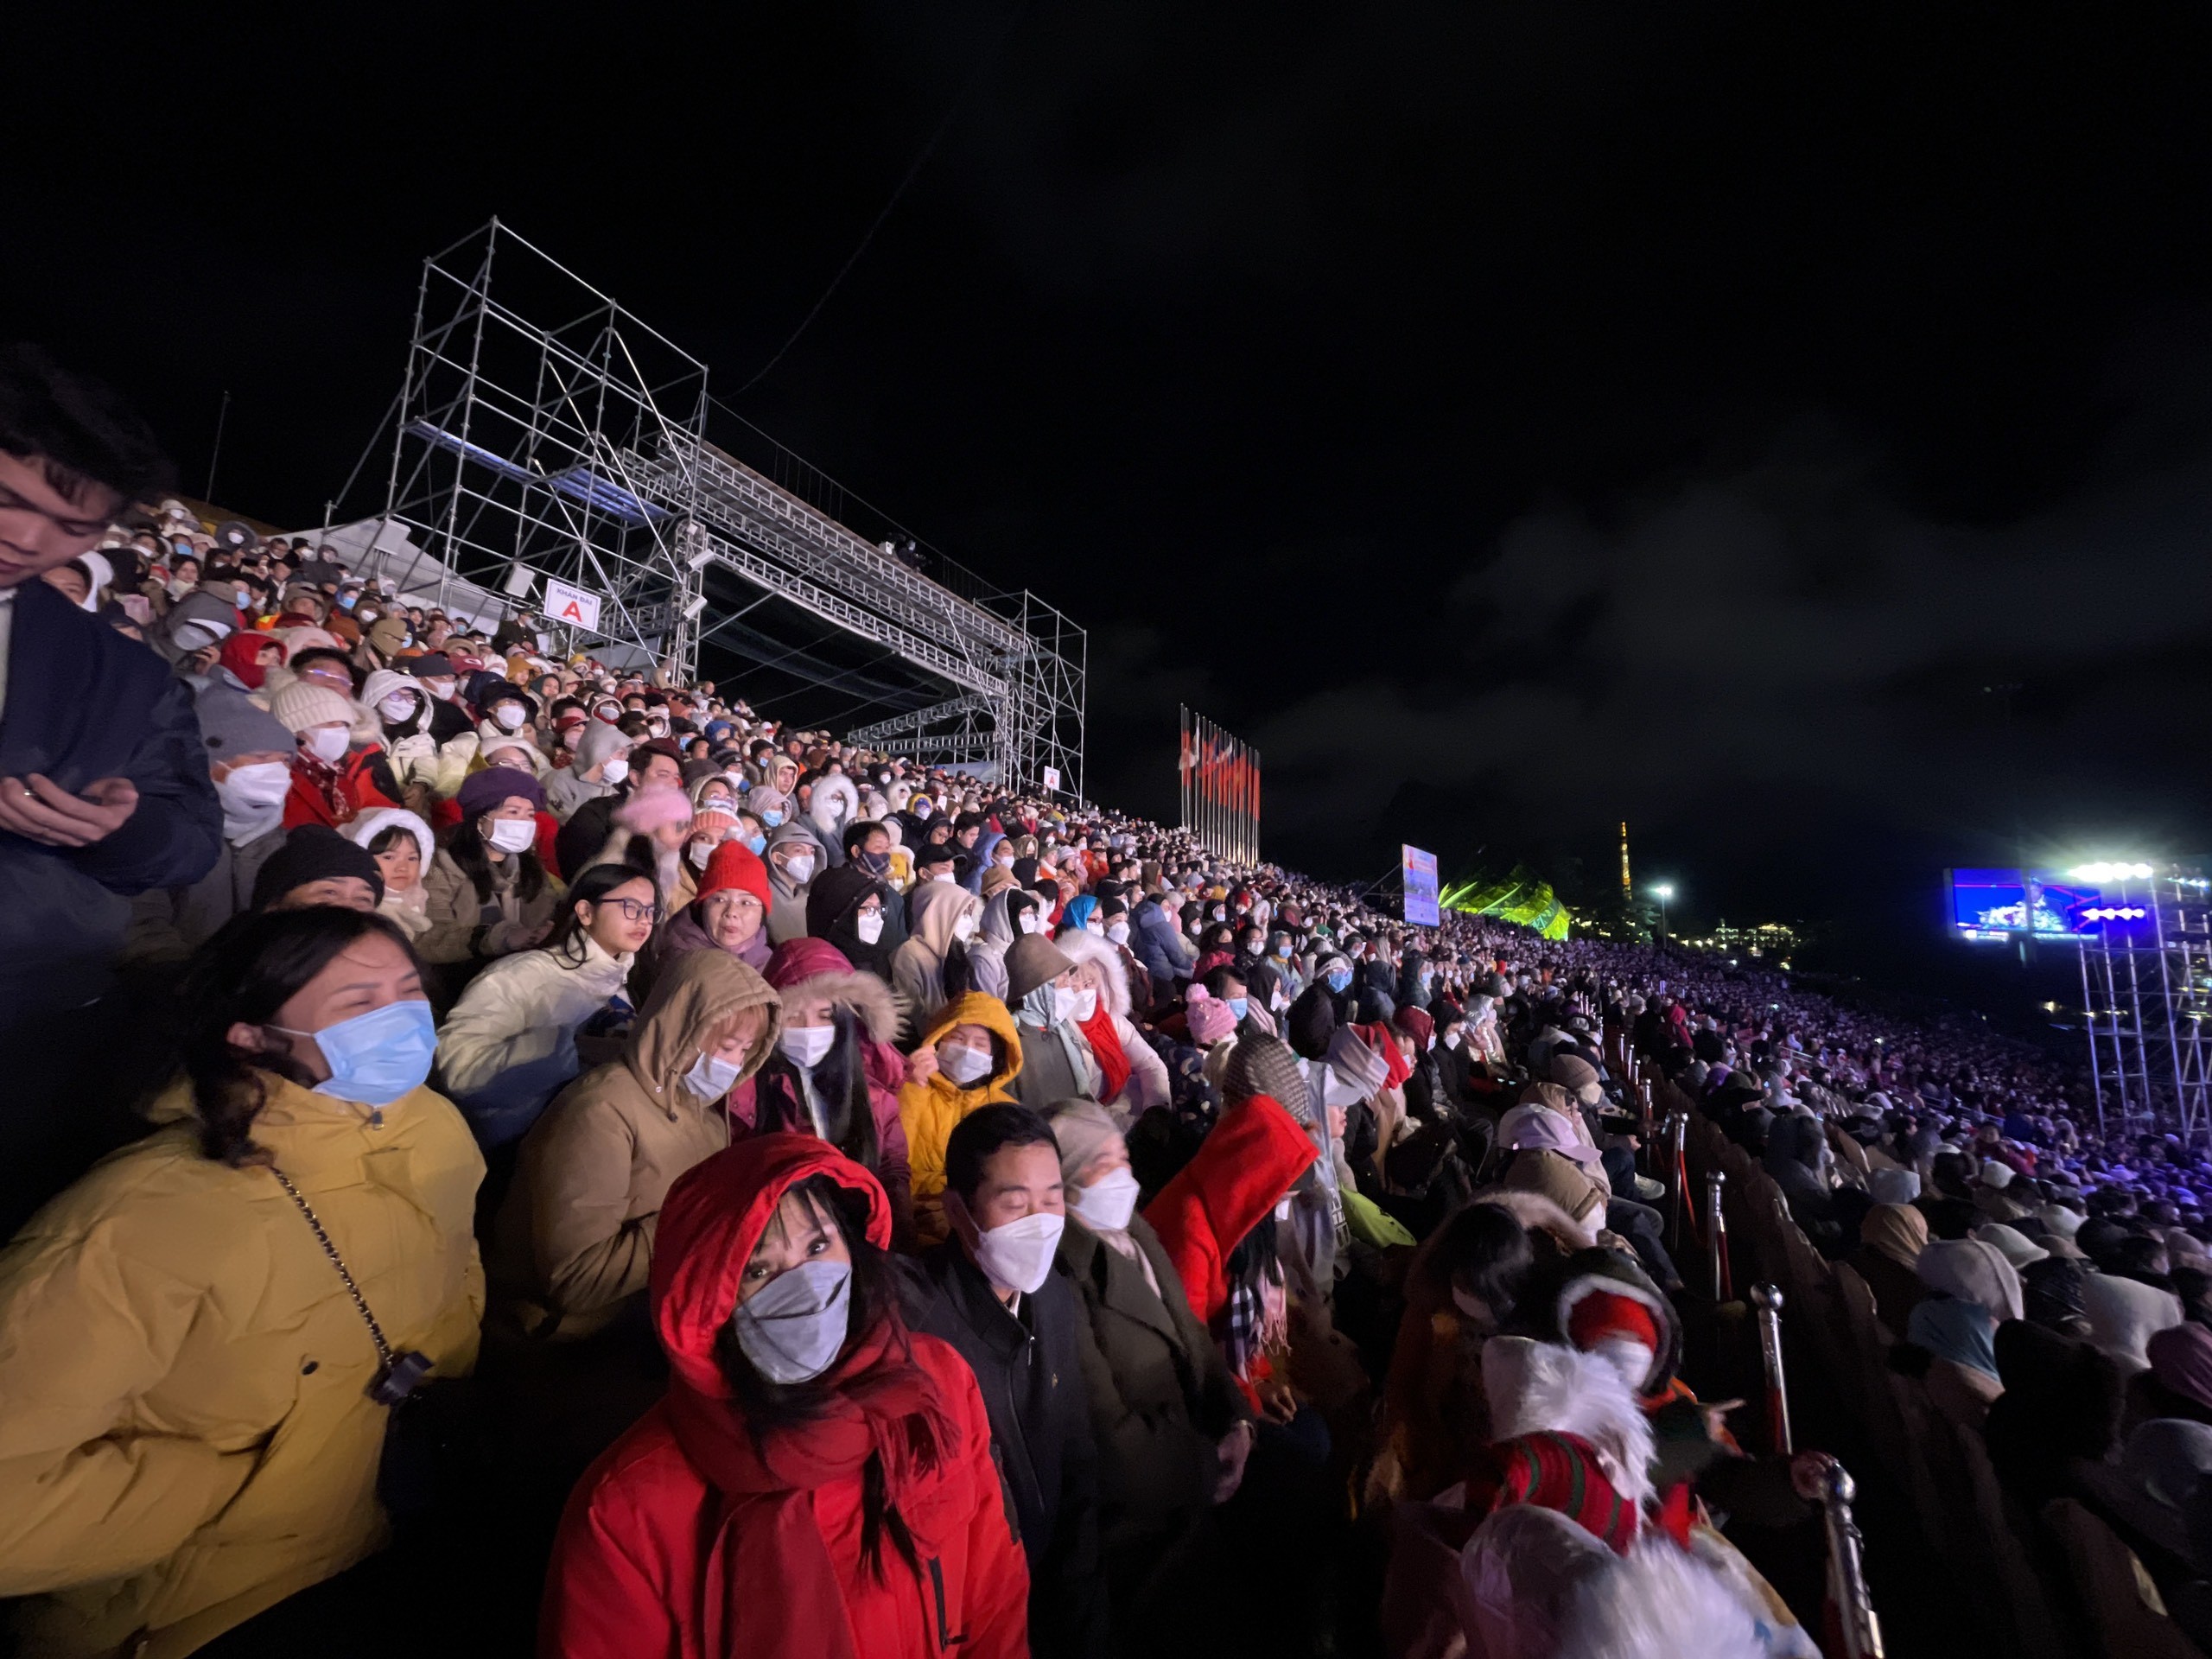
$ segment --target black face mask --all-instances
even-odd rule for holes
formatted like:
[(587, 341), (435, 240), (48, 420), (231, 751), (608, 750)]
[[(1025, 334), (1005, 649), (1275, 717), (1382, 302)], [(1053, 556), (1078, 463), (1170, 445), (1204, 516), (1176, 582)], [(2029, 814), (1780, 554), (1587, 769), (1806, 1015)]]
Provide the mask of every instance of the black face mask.
[(855, 855), (859, 864), (872, 874), (879, 875), (886, 874), (889, 870), (891, 862), (889, 852), (861, 852)]

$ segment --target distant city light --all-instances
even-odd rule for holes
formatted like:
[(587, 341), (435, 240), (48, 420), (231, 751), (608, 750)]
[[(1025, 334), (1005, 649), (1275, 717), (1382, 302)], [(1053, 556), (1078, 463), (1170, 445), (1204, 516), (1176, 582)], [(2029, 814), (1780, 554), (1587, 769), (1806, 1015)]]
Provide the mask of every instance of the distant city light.
[(2153, 874), (2153, 867), (2147, 862), (2096, 862), (2076, 867), (2068, 873), (2075, 880), (2094, 883), (2133, 880), (2147, 880)]

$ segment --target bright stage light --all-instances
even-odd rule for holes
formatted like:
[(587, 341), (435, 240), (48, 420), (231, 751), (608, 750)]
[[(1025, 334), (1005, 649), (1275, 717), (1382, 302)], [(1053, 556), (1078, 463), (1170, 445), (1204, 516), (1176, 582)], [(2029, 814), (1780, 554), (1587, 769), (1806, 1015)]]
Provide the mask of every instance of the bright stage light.
[(1654, 896), (1663, 901), (1670, 901), (1675, 895), (1675, 889), (1670, 884), (1659, 884), (1654, 886), (1650, 890)]
[(2131, 880), (2147, 880), (2153, 874), (2153, 867), (2148, 863), (2126, 861), (2104, 862), (2100, 861), (2075, 867), (2068, 873), (2071, 879), (2087, 882), (2098, 883)]

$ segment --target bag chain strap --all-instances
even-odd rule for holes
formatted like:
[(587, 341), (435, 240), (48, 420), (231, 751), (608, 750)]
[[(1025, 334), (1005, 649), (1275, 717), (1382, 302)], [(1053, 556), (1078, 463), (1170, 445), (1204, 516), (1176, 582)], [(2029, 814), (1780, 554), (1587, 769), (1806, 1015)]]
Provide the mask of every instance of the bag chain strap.
[(387, 1374), (393, 1367), (395, 1357), (380, 1326), (333, 1242), (304, 1197), (284, 1173), (271, 1165), (270, 1170), (299, 1209), (337, 1273), (372, 1338), (381, 1366)]

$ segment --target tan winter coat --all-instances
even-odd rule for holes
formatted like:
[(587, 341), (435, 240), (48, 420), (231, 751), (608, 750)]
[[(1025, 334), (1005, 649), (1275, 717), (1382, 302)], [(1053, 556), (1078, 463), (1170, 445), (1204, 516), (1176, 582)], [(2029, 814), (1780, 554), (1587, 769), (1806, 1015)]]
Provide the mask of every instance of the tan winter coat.
[(699, 950), (676, 957), (664, 968), (631, 1032), (623, 1059), (585, 1074), (564, 1090), (523, 1139), (517, 1174), (498, 1218), (491, 1265), (494, 1313), (503, 1329), (568, 1338), (592, 1334), (612, 1320), (625, 1300), (645, 1289), (658, 1214), (669, 1188), (680, 1175), (729, 1143), (729, 1124), (722, 1099), (702, 1100), (683, 1084), (711, 1036), (742, 1009), (759, 1007), (766, 1017), (764, 1033), (747, 1052), (739, 1080), (751, 1077), (774, 1048), (782, 1020), (779, 995), (757, 972), (725, 951)]

